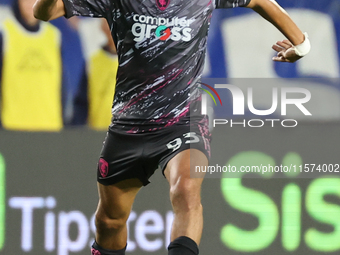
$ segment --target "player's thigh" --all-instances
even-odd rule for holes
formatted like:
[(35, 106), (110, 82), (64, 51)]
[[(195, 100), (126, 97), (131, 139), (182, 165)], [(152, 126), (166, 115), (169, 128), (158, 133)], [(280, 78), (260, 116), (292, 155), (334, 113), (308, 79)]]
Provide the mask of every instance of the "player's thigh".
[(187, 149), (176, 154), (168, 163), (164, 171), (164, 174), (168, 181), (171, 189), (179, 190), (179, 192), (184, 192), (189, 193), (193, 192), (195, 193), (199, 191), (204, 177), (204, 173), (195, 173), (196, 166), (208, 166), (208, 160), (206, 156), (202, 151), (195, 149)]
[(138, 192), (143, 185), (141, 181), (137, 179), (128, 179), (112, 185), (103, 185), (99, 183), (98, 184), (99, 202), (98, 206), (97, 213), (98, 214), (107, 218), (116, 219), (122, 219), (127, 220), (129, 215), (135, 198)]

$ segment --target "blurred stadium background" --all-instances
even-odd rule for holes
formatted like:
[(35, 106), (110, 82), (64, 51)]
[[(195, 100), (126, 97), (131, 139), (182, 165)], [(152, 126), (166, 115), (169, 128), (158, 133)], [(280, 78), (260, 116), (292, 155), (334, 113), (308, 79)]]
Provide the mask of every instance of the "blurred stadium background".
[[(275, 254), (297, 254), (301, 255), (340, 254), (340, 172), (336, 172), (340, 159), (339, 145), (340, 115), (340, 43), (340, 0), (279, 0), (279, 4), (283, 6), (303, 30), (309, 33), (313, 48), (310, 54), (295, 64), (273, 63), (271, 59), (274, 53), (270, 45), (283, 38), (276, 30), (248, 9), (214, 10), (210, 32), (207, 60), (204, 75), (209, 83), (216, 83), (214, 79), (224, 77), (239, 83), (242, 91), (255, 84), (254, 89), (257, 94), (254, 106), (259, 109), (269, 109), (271, 102), (270, 93), (274, 87), (303, 87), (311, 92), (312, 98), (307, 106), (313, 116), (305, 116), (289, 110), (285, 119), (295, 119), (300, 123), (296, 128), (270, 127), (266, 126), (261, 128), (217, 126), (213, 131), (212, 156), (211, 164), (251, 165), (270, 164), (285, 166), (312, 164), (321, 165), (321, 170), (316, 174), (302, 174), (298, 171), (293, 174), (246, 175), (239, 178), (208, 178), (203, 185), (203, 199), (205, 222), (200, 254), (264, 255)], [(0, 129), (0, 254), (54, 254), (58, 255), (87, 254), (94, 237), (93, 217), (98, 199), (95, 180), (97, 159), (106, 132), (83, 127), (65, 127), (61, 132), (22, 132)], [(152, 178), (149, 186), (141, 191), (129, 219), (129, 237), (128, 254), (166, 254), (172, 218), (171, 206), (168, 200), (168, 185), (159, 171)], [(78, 84), (81, 67), (89, 57), (105, 40), (99, 28), (99, 21), (92, 19), (79, 19), (70, 23), (63, 18), (52, 22), (67, 38), (67, 46), (70, 53), (67, 68), (72, 75), (69, 84)], [(0, 0), (0, 23), (7, 16), (9, 1)], [(229, 119), (233, 117), (230, 110), (223, 111), (216, 109), (215, 117)], [(223, 102), (231, 106), (230, 95), (221, 95), (226, 98)], [(72, 88), (70, 94), (72, 99), (77, 88)], [(72, 103), (68, 111), (72, 116)], [(330, 166), (334, 167), (330, 174)]]

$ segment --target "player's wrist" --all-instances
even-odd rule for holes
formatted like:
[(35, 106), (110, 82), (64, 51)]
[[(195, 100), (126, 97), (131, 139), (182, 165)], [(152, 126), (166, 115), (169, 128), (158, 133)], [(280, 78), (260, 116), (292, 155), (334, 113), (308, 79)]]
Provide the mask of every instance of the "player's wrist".
[(295, 52), (295, 54), (301, 57), (302, 57), (308, 54), (311, 48), (310, 39), (309, 41), (308, 35), (305, 31), (304, 35), (305, 39), (304, 40), (301, 44), (293, 46), (293, 48)]

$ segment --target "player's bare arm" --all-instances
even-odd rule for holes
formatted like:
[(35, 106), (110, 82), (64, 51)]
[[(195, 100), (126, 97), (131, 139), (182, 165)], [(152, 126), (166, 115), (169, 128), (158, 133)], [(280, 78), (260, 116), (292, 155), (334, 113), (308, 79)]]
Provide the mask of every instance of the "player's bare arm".
[(34, 16), (38, 19), (45, 21), (47, 21), (55, 19), (65, 15), (65, 11), (64, 4), (62, 0), (37, 0), (33, 6)]
[(287, 62), (294, 62), (301, 58), (309, 52), (310, 46), (309, 41), (289, 16), (286, 11), (273, 0), (252, 0), (247, 7), (252, 9), (258, 13), (263, 17), (274, 25), (288, 40), (278, 41), (272, 48), (278, 52), (277, 56), (273, 58), (274, 61)]

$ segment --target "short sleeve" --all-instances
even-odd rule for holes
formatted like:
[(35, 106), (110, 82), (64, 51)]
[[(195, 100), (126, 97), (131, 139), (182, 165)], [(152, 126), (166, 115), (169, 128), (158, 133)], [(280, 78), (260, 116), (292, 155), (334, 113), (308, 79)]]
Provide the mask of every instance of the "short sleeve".
[(215, 0), (216, 8), (216, 9), (223, 8), (228, 8), (243, 7), (247, 6), (249, 4), (251, 0)]
[(97, 17), (105, 17), (107, 12), (111, 9), (111, 5), (110, 0), (63, 0), (65, 8), (66, 15), (64, 17), (69, 18), (73, 16), (78, 16)]

